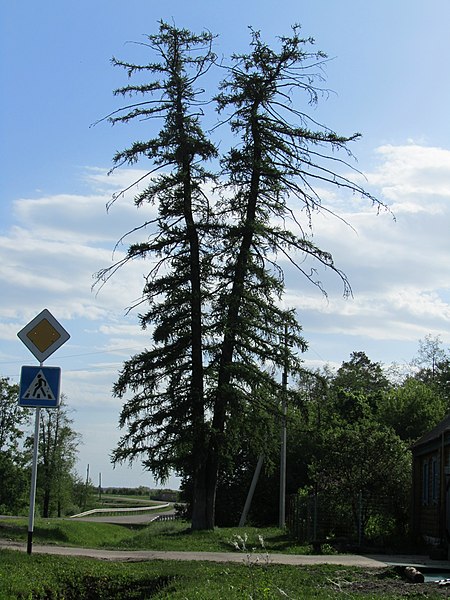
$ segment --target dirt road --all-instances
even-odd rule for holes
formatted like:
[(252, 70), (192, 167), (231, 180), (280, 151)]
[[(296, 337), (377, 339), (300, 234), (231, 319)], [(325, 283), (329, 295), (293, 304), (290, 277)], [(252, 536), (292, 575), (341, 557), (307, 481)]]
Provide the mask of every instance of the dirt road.
[[(445, 561), (431, 561), (428, 557), (422, 556), (400, 555), (379, 555), (367, 556), (351, 554), (333, 555), (300, 555), (272, 554), (267, 555), (254, 553), (248, 555), (245, 553), (160, 551), (152, 550), (145, 551), (109, 550), (34, 544), (32, 553), (74, 556), (82, 556), (111, 561), (128, 561), (133, 562), (153, 560), (201, 561), (218, 562), (233, 562), (258, 561), (263, 563), (267, 561), (272, 564), (302, 565), (325, 564), (348, 566), (358, 566), (368, 568), (381, 568), (391, 565), (405, 565), (414, 566), (419, 569), (432, 567), (437, 570), (449, 570), (450, 563)], [(25, 552), (27, 543), (22, 543), (4, 540), (0, 540), (0, 547)]]

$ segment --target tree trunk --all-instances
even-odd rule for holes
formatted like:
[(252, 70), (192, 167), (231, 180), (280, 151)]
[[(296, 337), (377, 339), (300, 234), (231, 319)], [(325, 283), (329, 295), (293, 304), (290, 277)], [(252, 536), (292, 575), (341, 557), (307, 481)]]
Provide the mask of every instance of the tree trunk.
[(50, 486), (46, 485), (44, 490), (43, 501), (43, 505), (42, 514), (43, 518), (48, 518), (49, 516), (50, 496), (50, 492), (49, 487)]
[(178, 85), (176, 107), (176, 120), (179, 138), (180, 161), (179, 165), (183, 183), (183, 213), (186, 226), (186, 233), (189, 246), (190, 278), (191, 291), (190, 296), (191, 330), (192, 349), (191, 354), (192, 363), (191, 384), (192, 418), (193, 427), (196, 437), (193, 446), (194, 479), (193, 484), (192, 511), (192, 522), (191, 526), (193, 530), (214, 529), (214, 502), (216, 485), (213, 486), (213, 505), (211, 510), (211, 492), (208, 483), (208, 470), (206, 450), (203, 359), (202, 308), (201, 272), (200, 261), (200, 244), (193, 211), (192, 173), (191, 169), (192, 157), (185, 128), (185, 110), (183, 106), (184, 85), (179, 78)]
[[(192, 530), (213, 529), (215, 524), (215, 503), (218, 479), (219, 452), (222, 447), (228, 401), (228, 390), (231, 380), (230, 371), (239, 327), (238, 320), (241, 299), (243, 294), (245, 277), (247, 270), (250, 249), (253, 237), (260, 178), (260, 172), (257, 166), (252, 174), (245, 222), (241, 244), (236, 263), (231, 296), (226, 322), (226, 331), (222, 344), (217, 389), (212, 422), (212, 429), (207, 446), (207, 452), (203, 459), (199, 461), (200, 466), (193, 479), (192, 518)], [(255, 124), (252, 131), (258, 143), (255, 144), (254, 157), (255, 164), (258, 165), (261, 158), (261, 151), (257, 127)], [(200, 456), (205, 454), (206, 443), (200, 451)], [(198, 454), (193, 461), (198, 459)]]
[(261, 175), (260, 166), (262, 154), (257, 117), (258, 104), (256, 102), (253, 110), (252, 131), (254, 143), (253, 156), (253, 169), (250, 182), (246, 211), (245, 221), (242, 232), (242, 238), (234, 270), (231, 294), (225, 324), (225, 331), (221, 349), (217, 388), (213, 411), (212, 430), (208, 447), (205, 487), (206, 509), (208, 517), (212, 519), (214, 527), (215, 507), (215, 501), (218, 478), (219, 456), (223, 449), (225, 425), (229, 400), (229, 392), (231, 380), (231, 368), (237, 340), (239, 333), (239, 317), (241, 301), (244, 293), (245, 279), (248, 269), (250, 251), (254, 236), (254, 231)]
[(215, 502), (218, 478), (217, 459), (217, 453), (208, 452), (206, 459), (203, 463), (201, 468), (193, 478), (192, 516), (191, 527), (193, 531), (214, 529), (215, 523)]

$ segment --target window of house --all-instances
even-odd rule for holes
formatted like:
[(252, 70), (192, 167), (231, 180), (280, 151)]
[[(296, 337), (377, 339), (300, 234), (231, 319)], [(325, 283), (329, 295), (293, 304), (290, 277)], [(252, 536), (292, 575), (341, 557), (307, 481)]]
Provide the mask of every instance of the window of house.
[(428, 505), (429, 501), (430, 490), (429, 481), (429, 459), (424, 459), (422, 466), (422, 505)]
[(432, 489), (431, 488), (432, 503), (437, 504), (439, 500), (440, 484), (439, 461), (437, 457), (433, 457), (431, 465), (431, 483)]

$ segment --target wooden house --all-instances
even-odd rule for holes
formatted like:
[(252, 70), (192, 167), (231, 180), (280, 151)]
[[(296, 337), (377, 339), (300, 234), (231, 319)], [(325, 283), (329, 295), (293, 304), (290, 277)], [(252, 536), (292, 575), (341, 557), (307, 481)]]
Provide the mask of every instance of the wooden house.
[(450, 541), (450, 414), (435, 427), (423, 436), (412, 445), (413, 469), (412, 515), (412, 534), (437, 547), (448, 550)]

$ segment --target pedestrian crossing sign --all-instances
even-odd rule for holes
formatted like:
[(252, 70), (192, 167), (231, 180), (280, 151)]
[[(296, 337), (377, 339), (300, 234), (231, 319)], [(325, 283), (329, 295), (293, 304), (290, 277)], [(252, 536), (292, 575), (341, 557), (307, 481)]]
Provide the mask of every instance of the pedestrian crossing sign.
[(28, 407), (32, 407), (55, 408), (59, 406), (60, 394), (61, 368), (57, 367), (31, 366), (22, 366), (21, 373), (19, 395), (19, 406)]

